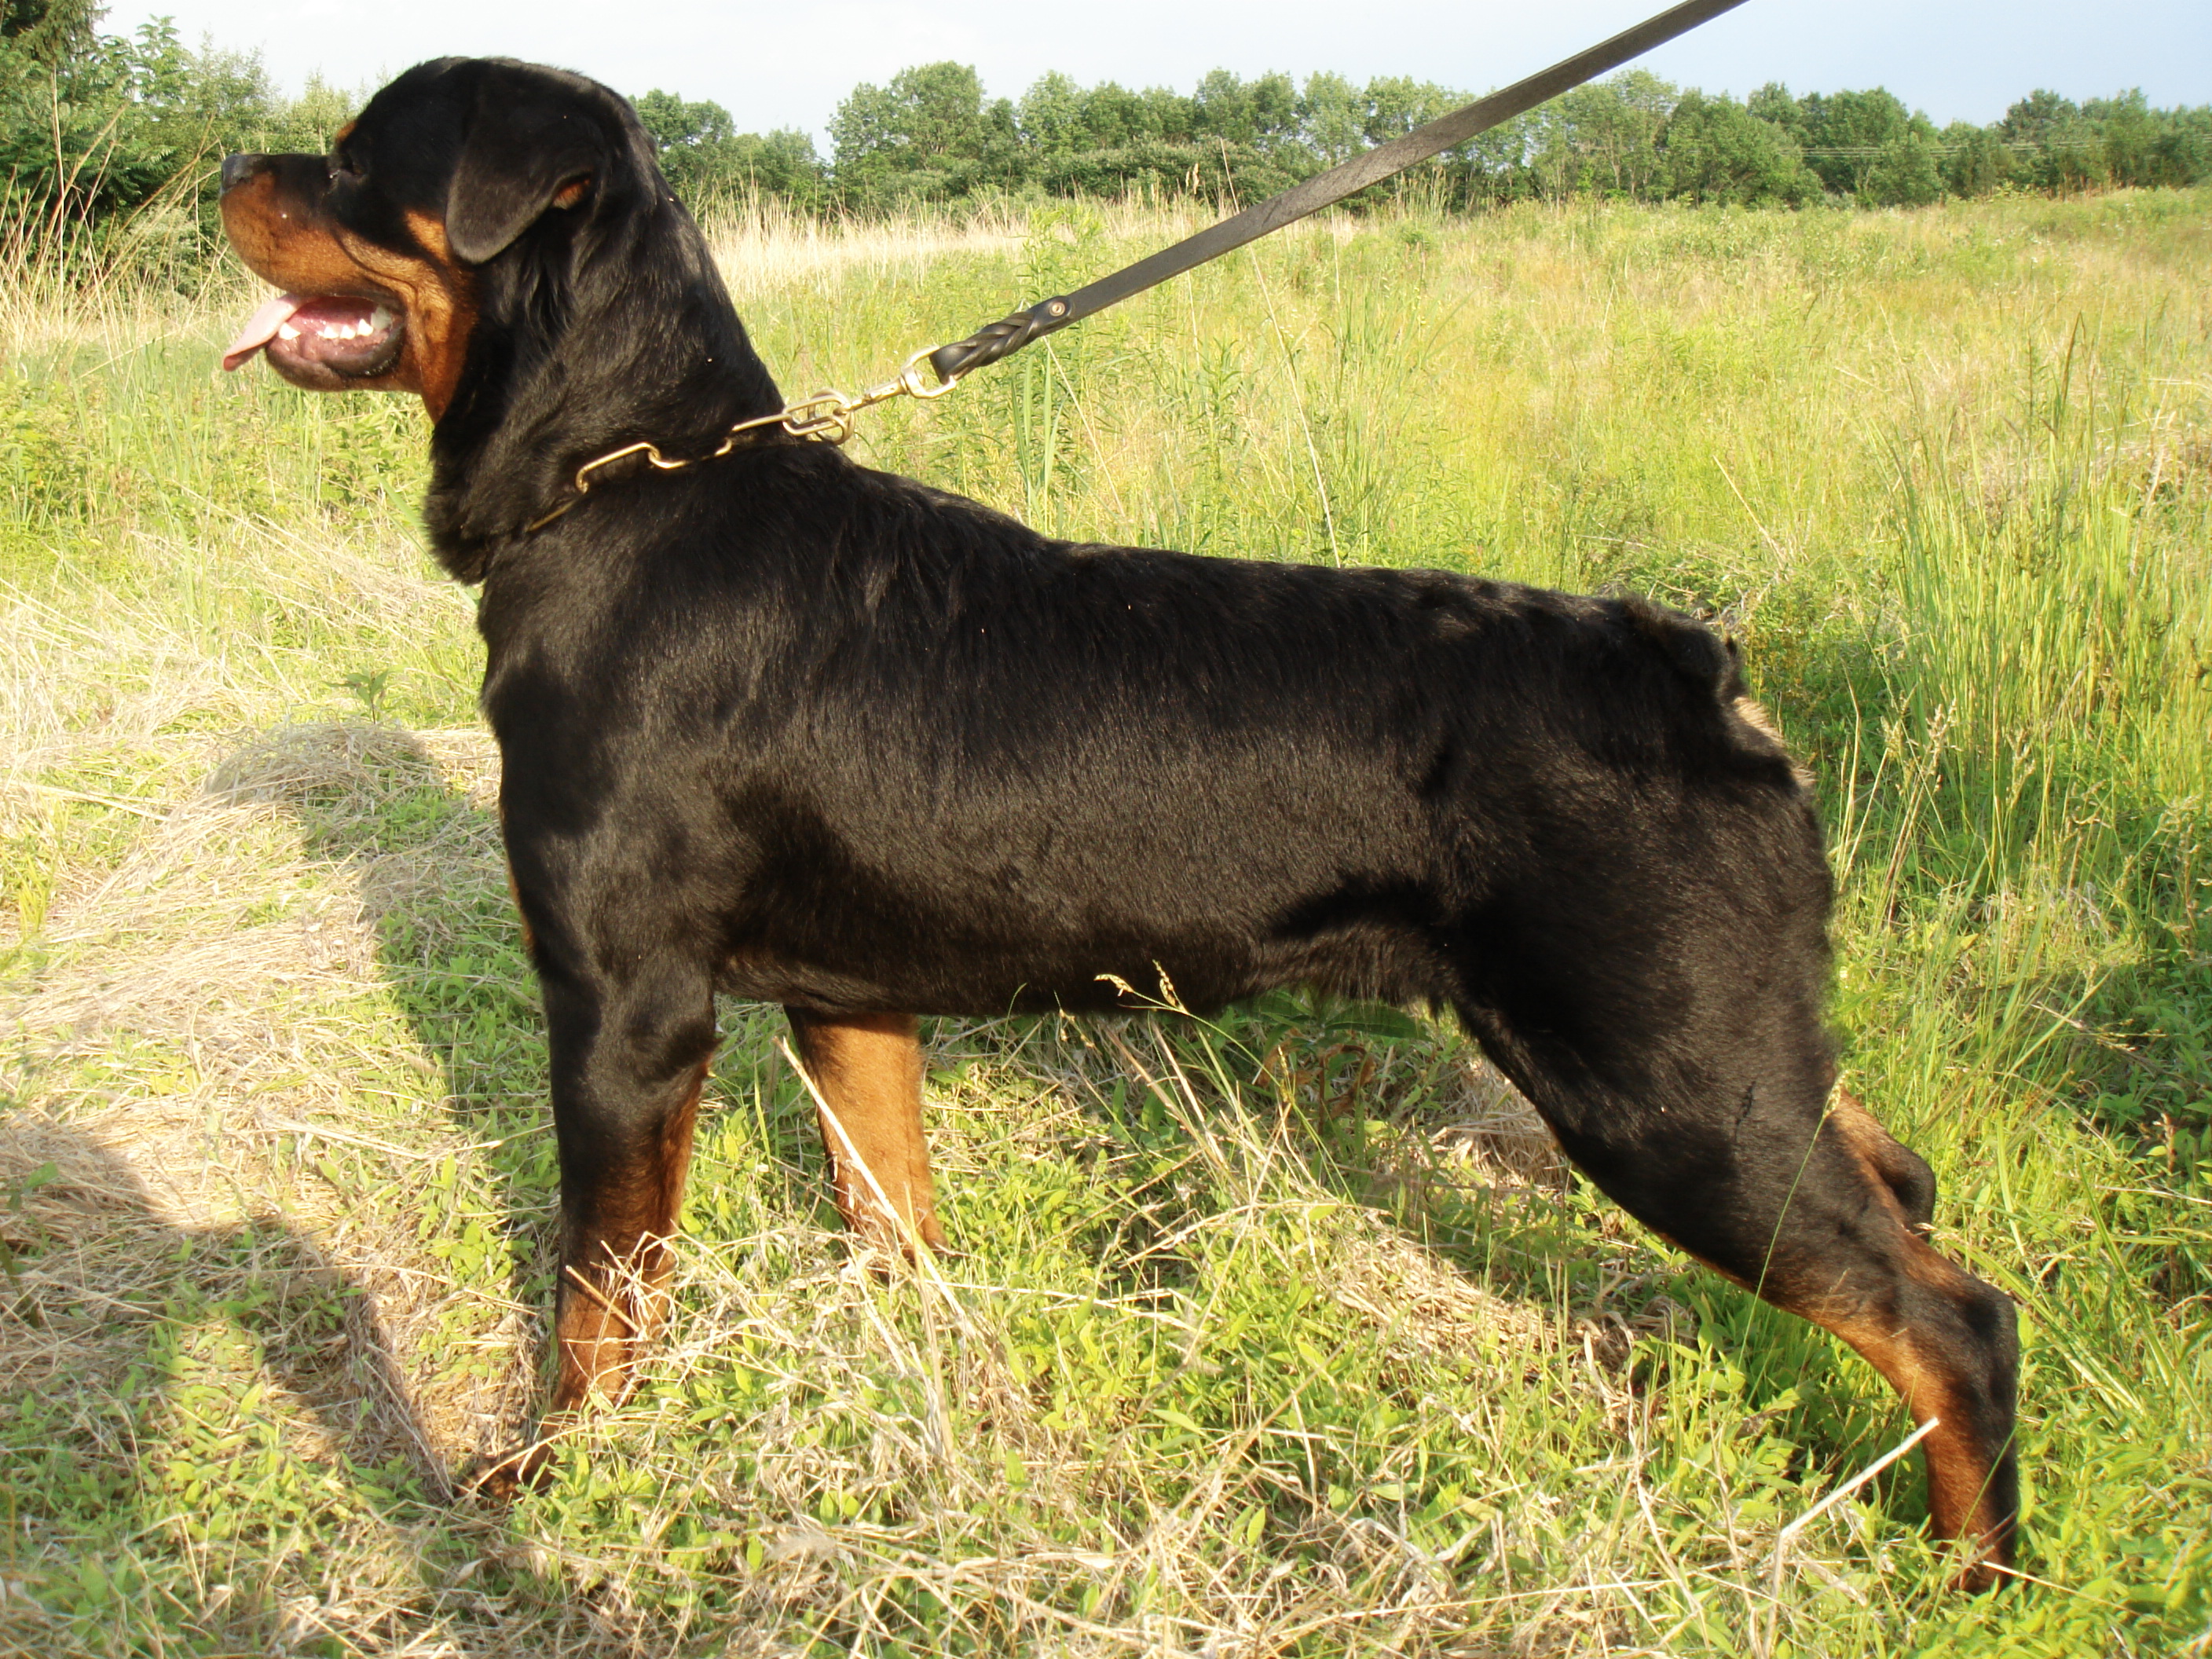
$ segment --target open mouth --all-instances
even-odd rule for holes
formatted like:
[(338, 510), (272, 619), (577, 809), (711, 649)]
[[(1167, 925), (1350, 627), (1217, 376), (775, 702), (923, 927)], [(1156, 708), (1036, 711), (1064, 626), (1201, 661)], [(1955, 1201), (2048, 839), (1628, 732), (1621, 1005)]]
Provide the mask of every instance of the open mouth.
[(264, 349), (279, 372), (295, 371), (310, 381), (329, 374), (349, 378), (378, 376), (394, 367), (404, 338), (400, 316), (386, 303), (352, 296), (283, 295), (264, 303), (226, 349), (222, 361), (225, 370), (236, 370)]

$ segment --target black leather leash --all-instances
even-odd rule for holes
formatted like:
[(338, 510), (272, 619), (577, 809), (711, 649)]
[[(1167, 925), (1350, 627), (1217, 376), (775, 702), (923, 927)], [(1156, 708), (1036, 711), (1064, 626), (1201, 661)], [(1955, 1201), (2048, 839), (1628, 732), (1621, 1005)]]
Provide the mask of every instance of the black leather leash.
[(826, 388), (771, 414), (738, 423), (708, 456), (667, 457), (650, 440), (634, 442), (583, 463), (572, 479), (574, 493), (520, 532), (527, 536), (564, 515), (592, 488), (594, 472), (635, 455), (659, 471), (681, 470), (728, 453), (741, 444), (782, 434), (840, 444), (850, 436), (857, 411), (903, 395), (929, 399), (950, 392), (963, 377), (1066, 326), (1343, 199), (1587, 82), (1744, 3), (1741, 0), (1685, 0), (1626, 32), (1338, 166), (1183, 240), (1069, 294), (1040, 301), (957, 342), (912, 354), (895, 378), (854, 395)]
[(1144, 259), (1062, 296), (1048, 299), (925, 355), (939, 380), (950, 381), (1002, 358), (1036, 340), (1378, 183), (1609, 70), (1742, 3), (1744, 0), (1687, 0), (1606, 41), (1359, 155)]

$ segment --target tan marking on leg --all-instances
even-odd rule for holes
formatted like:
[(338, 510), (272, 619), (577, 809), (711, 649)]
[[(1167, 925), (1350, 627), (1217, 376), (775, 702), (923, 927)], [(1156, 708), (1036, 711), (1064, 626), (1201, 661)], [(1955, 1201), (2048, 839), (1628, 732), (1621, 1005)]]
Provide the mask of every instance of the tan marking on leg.
[(548, 1416), (574, 1413), (596, 1398), (617, 1402), (629, 1391), (635, 1361), (665, 1324), (672, 1304), (672, 1254), (670, 1250), (690, 1160), (696, 1114), (708, 1065), (702, 1061), (681, 1107), (669, 1116), (651, 1164), (637, 1171), (627, 1191), (605, 1194), (595, 1248), (586, 1263), (564, 1262), (556, 1334), (560, 1368)]
[(534, 956), (535, 949), (534, 935), (521, 904), (518, 886), (510, 866), (508, 872), (507, 881), (511, 899), (515, 908), (521, 931), (526, 954)]
[(1838, 1085), (1832, 1091), (1826, 1121), (1847, 1152), (1869, 1177), (1877, 1200), (1917, 1234), (1923, 1224), (1906, 1213), (1896, 1194), (1895, 1182), (1911, 1174), (1917, 1159), (1850, 1092)]
[[(1867, 1359), (1900, 1395), (1916, 1425), (1937, 1419), (1940, 1424), (1923, 1443), (1931, 1524), (1938, 1535), (1960, 1541), (1968, 1554), (1959, 1583), (1966, 1589), (1985, 1588), (2011, 1559), (2010, 1523), (1999, 1516), (1990, 1497), (1996, 1462), (1976, 1431), (1976, 1413), (1959, 1380), (1955, 1366), (1936, 1346), (1911, 1330), (1895, 1328), (1855, 1300), (1770, 1297), (1778, 1304), (1837, 1335)], [(1972, 1298), (1977, 1282), (1907, 1230), (1900, 1262), (1908, 1276), (1954, 1304)]]
[[(1916, 1426), (1939, 1418), (1939, 1426), (1923, 1442), (1932, 1524), (1937, 1534), (1965, 1544), (1968, 1559), (1956, 1582), (1958, 1589), (1986, 1589), (2012, 1561), (2010, 1525), (2001, 1522), (1988, 1495), (1996, 1465), (1973, 1431), (1972, 1418), (1942, 1357), (1916, 1344), (1911, 1333), (1879, 1322), (1859, 1299), (1827, 1287), (1810, 1294), (1772, 1274), (1756, 1285), (1662, 1232), (1659, 1236), (1736, 1285), (1832, 1333), (1860, 1353), (1901, 1396)], [(1900, 1218), (1901, 1265), (1907, 1275), (1950, 1300), (1969, 1291), (1977, 1282), (1923, 1241)], [(1887, 1195), (1887, 1188), (1876, 1178), (1873, 1183)]]
[[(808, 1071), (837, 1121), (821, 1124), (837, 1204), (848, 1228), (882, 1248), (910, 1254), (908, 1240), (913, 1235), (935, 1249), (945, 1242), (933, 1207), (933, 1184), (921, 1119), (922, 1060), (914, 1015), (794, 1017), (793, 1028)], [(871, 1188), (871, 1175), (896, 1213), (886, 1215)], [(853, 1165), (854, 1158), (866, 1165), (866, 1176)]]

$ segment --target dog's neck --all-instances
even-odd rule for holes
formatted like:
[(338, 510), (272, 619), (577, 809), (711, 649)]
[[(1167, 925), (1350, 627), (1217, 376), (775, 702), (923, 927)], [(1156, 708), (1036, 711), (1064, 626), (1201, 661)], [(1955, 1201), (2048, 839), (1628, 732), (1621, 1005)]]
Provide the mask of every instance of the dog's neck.
[(735, 422), (779, 410), (783, 401), (772, 377), (750, 343), (696, 224), (656, 177), (586, 225), (529, 236), (479, 270), (478, 318), (455, 396), (434, 428), (425, 519), (435, 553), (450, 573), (465, 582), (483, 580), (499, 547), (573, 498), (575, 470), (586, 461), (642, 439), (672, 457), (708, 454)]

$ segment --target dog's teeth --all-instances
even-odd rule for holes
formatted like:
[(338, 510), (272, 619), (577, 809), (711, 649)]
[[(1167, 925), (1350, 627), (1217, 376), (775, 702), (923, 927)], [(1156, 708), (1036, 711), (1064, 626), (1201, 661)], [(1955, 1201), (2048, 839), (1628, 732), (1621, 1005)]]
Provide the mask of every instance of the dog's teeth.
[(300, 337), (301, 330), (289, 321), (280, 325), (277, 331), (278, 337), (286, 341), (295, 340)]
[(392, 314), (387, 308), (379, 305), (373, 308), (365, 328), (366, 332), (380, 333), (389, 327), (392, 320)]

